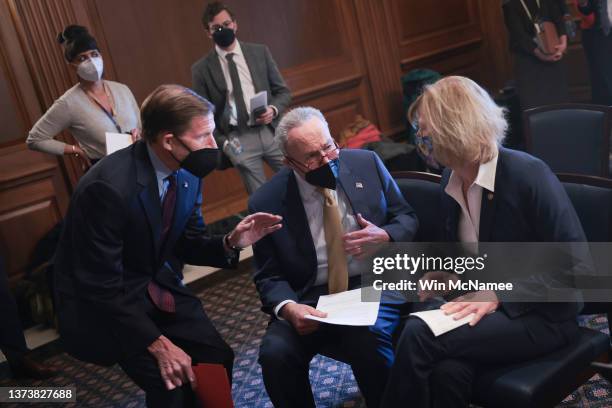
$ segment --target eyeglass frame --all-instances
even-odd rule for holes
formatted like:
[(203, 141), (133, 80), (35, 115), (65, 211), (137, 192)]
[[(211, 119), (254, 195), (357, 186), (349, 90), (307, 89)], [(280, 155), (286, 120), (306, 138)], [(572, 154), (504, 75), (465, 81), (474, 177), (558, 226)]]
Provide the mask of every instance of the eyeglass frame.
[[(285, 154), (285, 156), (289, 162), (296, 163), (310, 171), (320, 167), (322, 162), (324, 158), (329, 158), (331, 155), (333, 158), (329, 160), (332, 160), (339, 157), (339, 151), (342, 149), (334, 139), (333, 144), (329, 146), (329, 153), (322, 149), (317, 150), (316, 153), (319, 153), (318, 162), (313, 162), (309, 164), (305, 164)], [(312, 160), (318, 160), (313, 157)], [(338, 155), (335, 158), (334, 155)]]
[(213, 33), (223, 28), (230, 28), (234, 23), (235, 25), (235, 19), (228, 19), (230, 20), (225, 20), (225, 21), (221, 23), (221, 25), (216, 24), (210, 27), (209, 28), (210, 33)]

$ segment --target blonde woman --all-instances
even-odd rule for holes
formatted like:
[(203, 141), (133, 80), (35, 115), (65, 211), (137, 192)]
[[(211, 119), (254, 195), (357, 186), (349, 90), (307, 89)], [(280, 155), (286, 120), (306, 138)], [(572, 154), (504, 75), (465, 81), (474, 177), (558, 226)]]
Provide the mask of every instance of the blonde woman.
[[(133, 141), (140, 138), (140, 110), (132, 93), (126, 85), (102, 79), (104, 67), (102, 56), (95, 39), (84, 26), (69, 25), (58, 36), (58, 42), (64, 47), (64, 56), (72, 71), (76, 73), (79, 82), (67, 91), (50, 107), (29, 132), (26, 142), (30, 149), (56, 155), (76, 155), (89, 166), (106, 155), (106, 133), (131, 133)], [(74, 145), (53, 139), (63, 130), (69, 130), (76, 141)]]
[[(451, 76), (427, 87), (409, 111), (410, 119), (419, 126), (417, 137), (429, 139), (431, 158), (446, 167), (442, 177), (443, 203), (442, 223), (446, 242), (586, 242), (581, 225), (565, 191), (554, 174), (542, 161), (527, 154), (503, 148), (501, 144), (507, 127), (503, 109), (496, 105), (484, 89), (468, 78)], [(385, 393), (383, 407), (468, 407), (475, 370), (479, 364), (508, 364), (530, 359), (562, 347), (574, 339), (578, 332), (576, 317), (582, 306), (579, 302), (555, 303), (500, 303), (495, 292), (480, 291), (456, 298), (440, 307), (447, 313), (457, 318), (475, 314), (470, 323), (436, 338), (422, 320), (413, 317), (407, 320), (396, 349), (396, 358)]]

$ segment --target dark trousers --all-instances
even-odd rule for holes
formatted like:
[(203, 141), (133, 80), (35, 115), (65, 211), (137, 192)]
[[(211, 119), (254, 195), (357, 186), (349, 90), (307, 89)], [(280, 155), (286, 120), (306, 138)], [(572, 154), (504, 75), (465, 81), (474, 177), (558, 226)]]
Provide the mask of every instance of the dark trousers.
[(412, 317), (407, 320), (397, 345), (395, 363), (391, 371), (381, 406), (397, 408), (402, 407), (420, 408), (441, 407), (448, 408), (469, 406), (472, 386), (476, 370), (480, 365), (491, 364), (507, 364), (525, 361), (555, 350), (574, 340), (579, 331), (575, 320), (558, 323), (552, 323), (534, 312), (511, 320), (501, 309), (494, 313), (485, 317), (474, 327), (465, 325), (436, 338), (426, 324), (420, 319)]
[(351, 365), (354, 375), (368, 407), (374, 408), (379, 406), (389, 370), (385, 358), (376, 351), (377, 345), (377, 336), (366, 327), (353, 327), (322, 324), (316, 332), (301, 337), (289, 322), (274, 319), (270, 323), (261, 345), (259, 359), (266, 390), (275, 408), (288, 408), (315, 407), (309, 379), (309, 363), (316, 354), (322, 354)]
[[(369, 408), (379, 407), (390, 367), (393, 363), (392, 335), (400, 320), (400, 314), (406, 311), (407, 304), (401, 295), (389, 292), (383, 294), (376, 324), (370, 327), (353, 327), (322, 324), (316, 332), (303, 336), (299, 335), (289, 322), (272, 319), (260, 347), (259, 360), (266, 390), (275, 408), (288, 408), (315, 407), (308, 374), (310, 362), (316, 354), (321, 354), (349, 364), (352, 369), (359, 387)], [(319, 296), (326, 293), (326, 288), (315, 287), (300, 302), (315, 306)], [(349, 287), (354, 288), (359, 279), (351, 279)]]
[(28, 351), (21, 324), (18, 314), (17, 304), (9, 289), (8, 280), (3, 260), (0, 256), (0, 348), (7, 358), (9, 363), (22, 357), (24, 353)]
[[(200, 302), (197, 298), (175, 292), (176, 313), (170, 314), (158, 310), (147, 300), (148, 313), (157, 325), (164, 336), (180, 348), (192, 358), (192, 365), (199, 363), (218, 363), (224, 366), (231, 384), (234, 355), (231, 349), (220, 336), (205, 313)], [(157, 361), (146, 349), (143, 353), (125, 357), (119, 364), (128, 376), (140, 387), (145, 391), (147, 407), (171, 408), (176, 407), (198, 407), (196, 399), (189, 383), (171, 391), (167, 390), (161, 376)]]
[(588, 29), (582, 31), (582, 41), (588, 64), (591, 83), (592, 102), (596, 104), (612, 106), (612, 33), (607, 36), (605, 36), (601, 29)]

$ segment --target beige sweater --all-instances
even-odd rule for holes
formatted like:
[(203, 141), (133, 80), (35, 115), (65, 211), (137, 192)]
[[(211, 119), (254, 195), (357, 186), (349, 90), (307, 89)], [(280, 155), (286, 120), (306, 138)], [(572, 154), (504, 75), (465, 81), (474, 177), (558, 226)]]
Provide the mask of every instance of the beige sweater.
[[(117, 127), (102, 109), (85, 94), (81, 87), (77, 84), (64, 93), (43, 115), (29, 132), (26, 142), (30, 149), (57, 155), (64, 155), (64, 143), (53, 138), (63, 131), (68, 129), (90, 159), (100, 159), (106, 155), (105, 134), (109, 132), (118, 133)], [(132, 93), (126, 85), (111, 81), (105, 81), (115, 102), (116, 120), (124, 133), (140, 127), (140, 115), (139, 108)]]

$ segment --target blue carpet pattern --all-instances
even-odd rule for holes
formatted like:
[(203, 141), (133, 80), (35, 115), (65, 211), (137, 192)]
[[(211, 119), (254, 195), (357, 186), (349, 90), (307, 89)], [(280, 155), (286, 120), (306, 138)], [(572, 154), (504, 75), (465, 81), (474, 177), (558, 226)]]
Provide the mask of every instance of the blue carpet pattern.
[[(266, 394), (257, 360), (259, 346), (267, 325), (268, 317), (259, 310), (260, 303), (248, 273), (223, 273), (225, 278), (211, 279), (196, 289), (210, 318), (236, 354), (233, 383), (233, 396), (236, 408), (268, 408), (272, 406)], [(55, 344), (34, 352), (36, 356), (61, 370), (61, 374), (52, 380), (38, 381), (22, 381), (18, 384), (8, 378), (6, 363), (0, 369), (0, 386), (75, 386), (77, 390), (77, 404), (65, 404), (66, 408), (72, 406), (97, 408), (108, 407), (122, 408), (133, 407), (144, 407), (144, 394), (123, 373), (119, 367), (104, 368), (80, 362), (61, 352)], [(312, 362), (310, 372), (311, 383), (318, 407), (365, 407), (350, 367), (342, 363), (318, 355)], [(559, 407), (568, 408), (595, 408), (612, 407), (612, 386), (596, 375), (587, 383), (565, 399)], [(583, 316), (581, 324), (607, 332), (607, 322), (605, 316)], [(3, 404), (7, 408), (20, 408), (23, 404)], [(51, 408), (63, 406), (60, 404), (48, 404)]]

